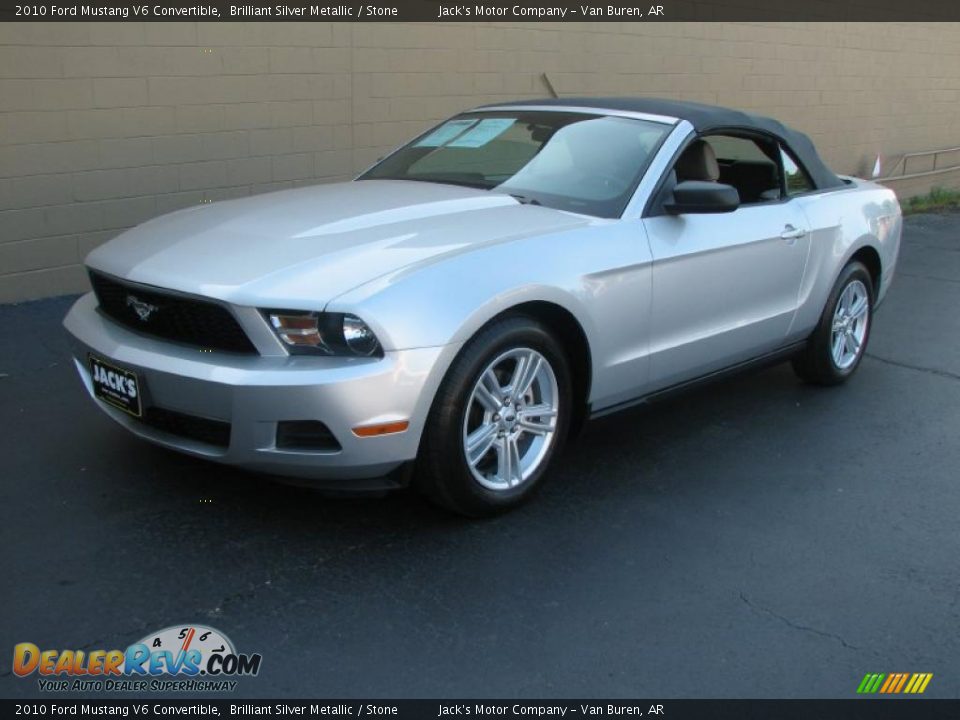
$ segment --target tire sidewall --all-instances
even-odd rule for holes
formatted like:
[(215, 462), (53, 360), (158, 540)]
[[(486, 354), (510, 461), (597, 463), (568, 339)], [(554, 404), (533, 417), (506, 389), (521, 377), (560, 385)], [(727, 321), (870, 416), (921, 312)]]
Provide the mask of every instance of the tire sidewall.
[[(490, 514), (513, 507), (527, 499), (543, 484), (544, 477), (565, 440), (569, 428), (572, 408), (572, 396), (569, 364), (561, 347), (542, 324), (525, 317), (515, 317), (502, 320), (482, 330), (464, 346), (452, 365), (439, 390), (427, 423), (426, 440), (427, 472), (433, 473), (444, 503), (470, 515)], [(468, 402), (476, 382), (489, 363), (505, 352), (521, 346), (537, 351), (550, 363), (557, 381), (559, 406), (555, 433), (547, 453), (531, 476), (514, 488), (497, 491), (485, 487), (478, 482), (469, 468), (463, 444), (463, 426)]]
[[(866, 267), (859, 262), (852, 262), (845, 267), (834, 286), (821, 321), (817, 339), (818, 351), (823, 356), (821, 360), (825, 369), (838, 381), (843, 381), (852, 375), (857, 369), (865, 356), (871, 333), (874, 319), (873, 315), (875, 298), (872, 279)], [(852, 365), (845, 369), (840, 368), (834, 361), (832, 350), (832, 335), (833, 319), (840, 299), (845, 289), (854, 280), (859, 280), (867, 290), (868, 300), (868, 313), (866, 330), (860, 351)]]

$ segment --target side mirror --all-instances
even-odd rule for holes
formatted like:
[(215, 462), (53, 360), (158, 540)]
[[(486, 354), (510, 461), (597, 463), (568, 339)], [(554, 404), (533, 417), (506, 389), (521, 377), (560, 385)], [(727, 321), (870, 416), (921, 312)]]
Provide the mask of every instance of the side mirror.
[(680, 182), (673, 188), (673, 201), (664, 203), (664, 208), (667, 213), (675, 215), (686, 214), (726, 213), (736, 210), (740, 203), (738, 191), (733, 186), (714, 182), (688, 180)]

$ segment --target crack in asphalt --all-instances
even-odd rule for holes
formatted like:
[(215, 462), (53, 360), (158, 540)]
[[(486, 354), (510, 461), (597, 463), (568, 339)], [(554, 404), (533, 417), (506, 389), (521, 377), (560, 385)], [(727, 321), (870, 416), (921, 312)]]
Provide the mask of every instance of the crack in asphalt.
[(950, 252), (960, 252), (960, 247), (938, 245), (937, 241), (921, 240), (914, 240), (913, 244), (926, 251), (930, 250)]
[(903, 277), (933, 281), (944, 282), (955, 284), (960, 284), (960, 280), (953, 278), (947, 278), (927, 275), (923, 275), (901, 272), (896, 275)]
[(828, 638), (838, 641), (845, 648), (859, 651), (861, 648), (852, 645), (845, 641), (841, 636), (814, 628), (796, 623), (788, 618), (777, 613), (767, 608), (758, 605), (750, 601), (742, 591), (739, 594), (741, 600), (745, 604), (753, 611), (758, 614), (764, 614), (774, 618), (785, 624), (790, 628)]
[(230, 606), (238, 602), (242, 603), (247, 600), (252, 600), (263, 586), (268, 587), (272, 587), (272, 580), (269, 579), (258, 585), (249, 587), (224, 596), (216, 603), (214, 607), (200, 611), (206, 616), (212, 618), (218, 618), (222, 616), (225, 607)]
[(906, 369), (908, 369), (954, 380), (960, 380), (960, 374), (958, 374), (947, 371), (915, 365), (881, 357), (868, 352), (865, 356), (882, 363)]
[[(210, 618), (215, 619), (221, 617), (232, 606), (254, 600), (263, 591), (273, 591), (279, 589), (287, 579), (286, 572), (276, 576), (268, 575), (265, 580), (249, 585), (245, 588), (225, 595), (211, 607), (199, 611)], [(303, 562), (292, 567), (291, 571), (309, 571), (314, 572), (321, 566), (340, 559), (366, 547), (369, 543), (364, 542), (349, 546), (341, 551), (333, 553), (327, 556), (321, 556), (312, 561)], [(273, 608), (279, 608), (286, 607), (296, 602), (295, 598), (281, 604), (274, 603)], [(393, 544), (393, 539), (379, 545), (386, 548)], [(385, 536), (390, 538), (390, 533)]]

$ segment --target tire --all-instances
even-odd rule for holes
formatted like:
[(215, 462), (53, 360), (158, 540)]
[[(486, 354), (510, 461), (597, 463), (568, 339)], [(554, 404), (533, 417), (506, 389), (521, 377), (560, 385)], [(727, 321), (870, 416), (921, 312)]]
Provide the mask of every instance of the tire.
[[(871, 275), (864, 265), (857, 261), (851, 261), (841, 272), (830, 294), (818, 324), (803, 350), (793, 359), (794, 372), (804, 381), (812, 384), (831, 386), (843, 383), (856, 371), (865, 353), (871, 331), (874, 301), (874, 290)], [(850, 310), (857, 310), (857, 318), (847, 319)], [(862, 310), (858, 309), (863, 301)]]
[[(569, 363), (559, 343), (543, 325), (527, 316), (512, 316), (497, 320), (482, 329), (462, 348), (439, 388), (424, 429), (414, 484), (427, 498), (454, 512), (471, 517), (490, 516), (511, 509), (526, 501), (541, 486), (550, 465), (567, 437), (573, 407)], [(525, 369), (521, 383), (527, 387), (520, 399), (510, 397), (519, 368)]]

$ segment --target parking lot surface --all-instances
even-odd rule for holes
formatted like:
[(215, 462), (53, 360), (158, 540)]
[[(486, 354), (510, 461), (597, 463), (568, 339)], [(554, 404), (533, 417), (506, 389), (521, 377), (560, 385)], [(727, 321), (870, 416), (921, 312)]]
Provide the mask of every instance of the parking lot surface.
[(121, 649), (154, 630), (191, 621), (219, 628), (243, 651), (263, 654), (260, 676), (243, 680), (234, 697), (851, 697), (866, 672), (933, 672), (926, 696), (960, 697), (960, 215), (920, 215), (907, 219), (898, 277), (876, 319), (866, 359), (852, 382), (836, 390), (803, 386), (786, 364), (592, 423), (567, 453), (540, 497), (517, 512), (482, 523), (451, 517), (408, 492), (374, 500), (334, 498), (155, 448), (128, 435), (95, 409), (76, 376), (60, 324), (70, 297), (0, 308), (0, 542), (0, 697), (38, 696), (36, 679), (11, 675), (12, 645), (28, 640), (44, 648)]

